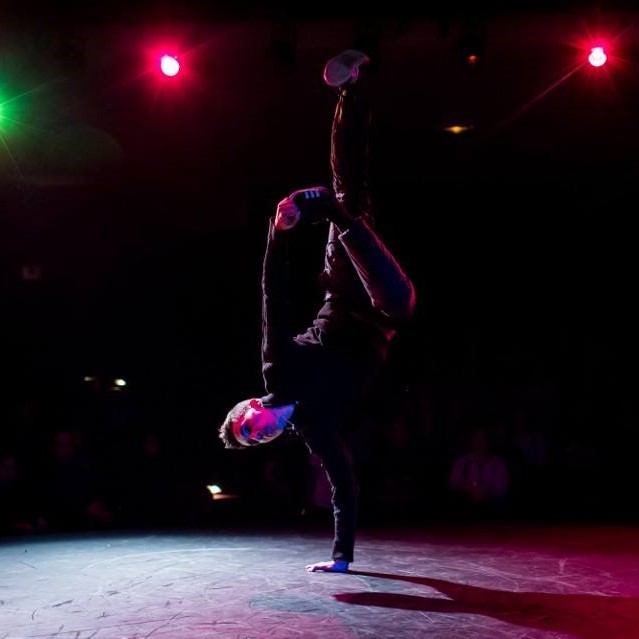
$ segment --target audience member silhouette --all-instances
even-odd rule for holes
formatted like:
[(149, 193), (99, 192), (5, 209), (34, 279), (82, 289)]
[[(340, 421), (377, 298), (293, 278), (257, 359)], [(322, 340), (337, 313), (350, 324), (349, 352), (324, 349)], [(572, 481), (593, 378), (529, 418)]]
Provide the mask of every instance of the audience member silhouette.
[(103, 496), (104, 490), (100, 483), (100, 477), (91, 459), (84, 449), (81, 437), (78, 433), (65, 429), (59, 429), (53, 433), (42, 465), (41, 480), (38, 492), (41, 511), (47, 522), (49, 529), (53, 531), (72, 531), (110, 527), (114, 522), (114, 516), (107, 507)]
[(509, 489), (509, 472), (504, 458), (494, 452), (488, 431), (479, 427), (470, 433), (470, 444), (467, 450), (456, 457), (453, 462), (449, 477), (449, 487), (451, 491), (456, 505), (462, 507), (468, 514), (483, 515), (490, 515), (499, 513), (505, 507)]
[(0, 455), (0, 535), (15, 535), (36, 533), (43, 529), (45, 522), (38, 516), (34, 506), (33, 497), (23, 463), (17, 453), (10, 449), (5, 449)]

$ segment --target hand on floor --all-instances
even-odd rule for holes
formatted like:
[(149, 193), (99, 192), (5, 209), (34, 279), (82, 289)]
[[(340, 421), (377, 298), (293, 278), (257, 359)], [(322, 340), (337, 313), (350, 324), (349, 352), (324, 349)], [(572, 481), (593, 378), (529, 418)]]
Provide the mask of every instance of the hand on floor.
[(323, 562), (312, 564), (306, 566), (306, 570), (309, 572), (314, 572), (318, 571), (327, 572), (336, 572), (343, 573), (348, 572), (349, 562), (341, 560), (334, 560), (336, 561)]

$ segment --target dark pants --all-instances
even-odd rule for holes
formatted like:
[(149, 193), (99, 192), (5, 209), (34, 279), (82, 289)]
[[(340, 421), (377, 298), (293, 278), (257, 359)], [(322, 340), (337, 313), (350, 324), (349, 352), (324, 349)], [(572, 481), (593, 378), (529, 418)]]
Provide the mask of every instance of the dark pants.
[(371, 221), (372, 209), (369, 188), (369, 144), (370, 110), (366, 99), (352, 86), (340, 91), (333, 118), (331, 134), (331, 152), (330, 159), (332, 174), (333, 188), (337, 197), (352, 217), (362, 216)]
[[(287, 245), (291, 232), (277, 232), (271, 220), (263, 270), (263, 333), (262, 350), (263, 374), (268, 395), (262, 400), (268, 405), (279, 405), (298, 401), (292, 420), (309, 448), (321, 461), (330, 483), (334, 518), (334, 538), (332, 559), (353, 562), (356, 526), (358, 487), (351, 456), (342, 436), (343, 427), (352, 416), (368, 378), (382, 359), (383, 347), (388, 334), (367, 329), (360, 330), (359, 321), (350, 311), (348, 298), (336, 302), (339, 313), (333, 315), (331, 303), (325, 304), (310, 328), (302, 335), (295, 335), (291, 322), (293, 318), (287, 272), (289, 268)], [(371, 211), (367, 180), (369, 110), (353, 90), (340, 93), (334, 116), (331, 134), (331, 166), (333, 173), (333, 186), (337, 196), (351, 216), (370, 220)], [(396, 265), (368, 226), (360, 225), (353, 232), (353, 251), (364, 270), (371, 264), (371, 272), (387, 281), (386, 289), (395, 291), (399, 278), (394, 269)], [(327, 245), (327, 255), (332, 242), (337, 243), (357, 282), (360, 294), (368, 301), (367, 288), (363, 287), (351, 262), (352, 256), (345, 251), (335, 226), (331, 223)], [(371, 338), (362, 339), (369, 330)]]

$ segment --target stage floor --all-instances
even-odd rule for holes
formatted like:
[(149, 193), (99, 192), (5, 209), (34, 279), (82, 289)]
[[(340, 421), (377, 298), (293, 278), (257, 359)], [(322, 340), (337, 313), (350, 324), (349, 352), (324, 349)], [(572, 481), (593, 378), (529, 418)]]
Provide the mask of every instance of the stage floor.
[(305, 564), (328, 559), (331, 541), (329, 529), (259, 530), (154, 531), (10, 539), (0, 540), (0, 639), (54, 638), (59, 639), (200, 639), (216, 637), (244, 639), (346, 638), (519, 639), (639, 639), (639, 527), (619, 525), (510, 525), (506, 524), (367, 529), (360, 532), (355, 561), (349, 574), (306, 573)]

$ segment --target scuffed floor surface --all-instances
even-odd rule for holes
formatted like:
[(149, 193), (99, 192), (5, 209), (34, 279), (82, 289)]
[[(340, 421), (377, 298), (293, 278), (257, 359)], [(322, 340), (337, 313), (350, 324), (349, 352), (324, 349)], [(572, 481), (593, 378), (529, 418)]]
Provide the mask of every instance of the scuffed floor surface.
[(104, 535), (10, 539), (0, 542), (0, 639), (54, 638), (59, 639), (211, 639), (375, 638), (490, 639), (639, 639), (639, 528), (628, 526), (455, 526), (361, 531), (351, 574), (306, 573), (305, 564), (328, 559), (331, 539), (327, 531), (245, 530), (123, 533)]

